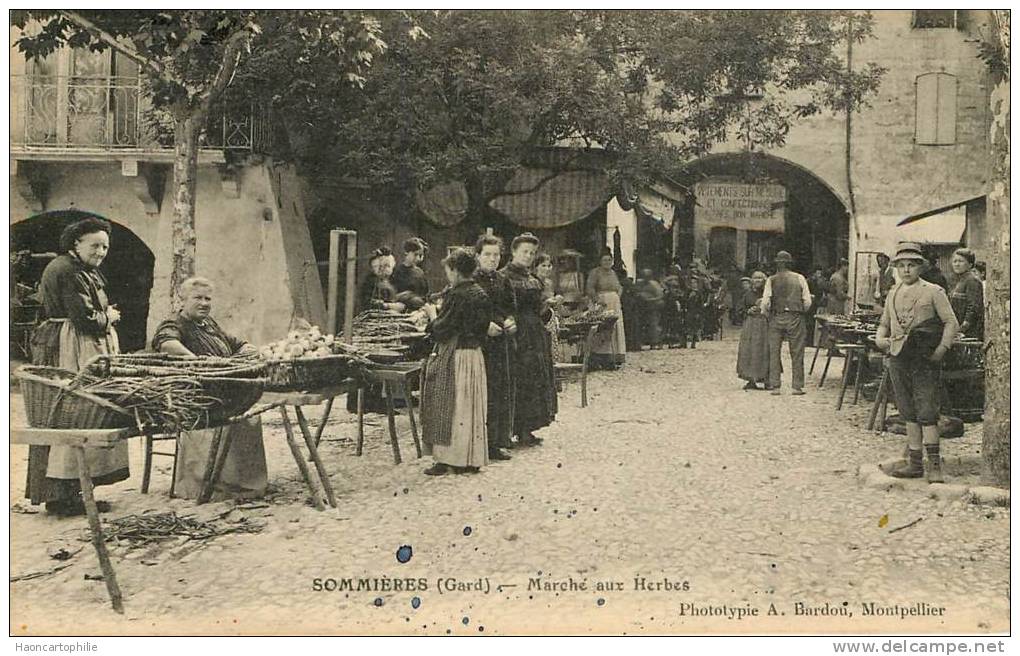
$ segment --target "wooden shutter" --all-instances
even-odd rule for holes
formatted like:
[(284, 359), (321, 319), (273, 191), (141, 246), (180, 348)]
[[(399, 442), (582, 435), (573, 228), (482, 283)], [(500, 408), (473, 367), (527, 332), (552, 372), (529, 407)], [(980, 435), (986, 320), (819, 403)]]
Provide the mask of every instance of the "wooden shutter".
[(956, 130), (957, 78), (951, 74), (939, 72), (924, 74), (916, 78), (916, 143), (920, 145), (953, 145), (956, 141)]

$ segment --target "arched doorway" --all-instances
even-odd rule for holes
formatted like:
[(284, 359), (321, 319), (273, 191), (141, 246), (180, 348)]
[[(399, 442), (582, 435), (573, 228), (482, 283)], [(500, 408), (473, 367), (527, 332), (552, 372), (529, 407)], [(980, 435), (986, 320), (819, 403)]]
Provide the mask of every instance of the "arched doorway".
[[(155, 258), (148, 246), (129, 229), (111, 220), (112, 229), (110, 253), (100, 268), (107, 280), (110, 302), (117, 305), (122, 313), (118, 329), (122, 351), (142, 350), (146, 343), (146, 329)], [(31, 299), (38, 285), (43, 269), (59, 251), (59, 237), (65, 227), (86, 216), (98, 214), (71, 209), (45, 212), (19, 221), (11, 226), (10, 245), (12, 260), (11, 283), (12, 323), (26, 316), (16, 312), (18, 299)], [(24, 357), (12, 344), (12, 357)]]
[(827, 270), (836, 266), (839, 259), (849, 257), (849, 214), (841, 198), (822, 179), (800, 166), (782, 158), (756, 152), (713, 154), (688, 164), (678, 181), (693, 191), (687, 203), (678, 209), (674, 229), (674, 254), (683, 261), (698, 257), (720, 272), (735, 266), (740, 269), (771, 263), (776, 251), (787, 250), (793, 255), (795, 268), (805, 273), (817, 266)]

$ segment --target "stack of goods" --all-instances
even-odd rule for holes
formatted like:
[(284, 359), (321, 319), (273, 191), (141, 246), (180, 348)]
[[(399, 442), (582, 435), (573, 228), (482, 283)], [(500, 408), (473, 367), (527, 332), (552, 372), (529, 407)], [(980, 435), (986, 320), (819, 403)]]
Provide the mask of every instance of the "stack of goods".
[(349, 346), (331, 334), (322, 334), (320, 329), (314, 326), (306, 331), (291, 331), (286, 338), (261, 347), (259, 354), (266, 362), (268, 389), (279, 391), (291, 391), (339, 384), (345, 379), (357, 376), (362, 368), (371, 364), (361, 348)]
[(205, 428), (223, 423), (247, 411), (260, 397), (264, 388), (264, 364), (248, 359), (173, 356), (160, 354), (111, 354), (94, 357), (78, 374), (49, 367), (23, 367), (17, 374), (21, 380), (30, 424), (36, 427), (94, 429), (136, 426), (141, 431), (175, 432)]
[(408, 314), (384, 310), (369, 310), (356, 316), (353, 322), (354, 346), (374, 359), (382, 361), (406, 357), (412, 359), (426, 341), (427, 334), (425, 331), (428, 321), (427, 315), (421, 310)]

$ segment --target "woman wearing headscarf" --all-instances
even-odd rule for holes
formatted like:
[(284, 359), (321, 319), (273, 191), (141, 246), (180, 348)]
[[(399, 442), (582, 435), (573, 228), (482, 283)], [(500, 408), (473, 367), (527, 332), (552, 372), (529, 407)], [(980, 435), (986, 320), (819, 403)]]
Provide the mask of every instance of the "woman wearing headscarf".
[(769, 364), (768, 320), (762, 309), (762, 298), (767, 278), (763, 272), (755, 271), (751, 276), (749, 289), (744, 290), (740, 303), (741, 313), (744, 318), (740, 337), (736, 370), (739, 378), (747, 381), (744, 390), (762, 390), (768, 378)]
[(557, 402), (550, 346), (542, 316), (545, 309), (545, 303), (542, 296), (543, 284), (530, 270), (540, 241), (532, 233), (523, 233), (511, 242), (511, 262), (502, 270), (513, 287), (517, 314), (516, 350), (514, 360), (515, 395), (513, 430), (521, 446), (539, 445), (543, 441), (533, 435), (534, 431), (549, 425), (555, 420)]
[(612, 253), (608, 248), (604, 248), (600, 257), (599, 266), (590, 271), (586, 283), (586, 294), (590, 302), (601, 304), (618, 316), (612, 331), (599, 331), (592, 347), (591, 359), (593, 364), (607, 368), (617, 368), (625, 362), (626, 352), (626, 337), (621, 298), (622, 285), (613, 267), (614, 259)]
[[(212, 500), (260, 497), (264, 494), (268, 483), (267, 468), (260, 417), (255, 417), (229, 425), (203, 430), (181, 432), (179, 436), (173, 490), (175, 496), (196, 500), (200, 495), (210, 448), (216, 434), (220, 433), (220, 450), (229, 442), (229, 450), (217, 485), (213, 492)], [(159, 324), (151, 341), (152, 349), (169, 354), (229, 357), (256, 353), (253, 345), (224, 331), (211, 315), (214, 288), (212, 282), (204, 278), (192, 277), (182, 283), (178, 292), (183, 307), (178, 313)]]
[[(88, 217), (69, 226), (61, 233), (60, 246), (63, 253), (49, 263), (43, 272), (40, 287), (43, 321), (32, 336), (33, 364), (57, 367), (77, 372), (95, 355), (119, 352), (118, 336), (114, 326), (119, 320), (120, 312), (107, 301), (106, 280), (99, 268), (110, 249), (110, 223), (97, 217)], [(59, 515), (84, 515), (76, 457), (70, 447), (30, 446), (26, 496), (34, 504), (45, 503), (47, 511)], [(86, 449), (86, 461), (95, 486), (112, 484), (129, 478), (127, 443), (121, 443), (111, 449)], [(97, 506), (102, 512), (109, 509), (109, 503), (98, 501)]]
[(358, 312), (374, 309), (383, 309), (403, 312), (406, 308), (405, 304), (397, 301), (398, 292), (391, 280), (395, 265), (395, 259), (389, 247), (382, 246), (371, 253), (369, 260), (371, 271), (362, 282), (359, 288), (358, 299)]
[(426, 449), (435, 458), (435, 464), (424, 472), (428, 475), (476, 472), (488, 463), (487, 434), (486, 430), (487, 400), (486, 367), (482, 348), (490, 325), (491, 307), (487, 295), (472, 278), (478, 263), (473, 253), (466, 249), (456, 249), (443, 262), (449, 283), (439, 313), (431, 303), (425, 306), (435, 347), (427, 363), (422, 394), (422, 418)]

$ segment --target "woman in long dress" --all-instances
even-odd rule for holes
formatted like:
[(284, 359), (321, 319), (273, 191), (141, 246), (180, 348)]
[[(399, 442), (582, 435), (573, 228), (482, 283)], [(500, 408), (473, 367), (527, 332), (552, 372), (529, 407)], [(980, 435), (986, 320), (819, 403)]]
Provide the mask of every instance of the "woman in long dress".
[(954, 253), (951, 260), (952, 272), (948, 278), (949, 291), (949, 300), (959, 323), (961, 334), (969, 338), (984, 339), (984, 290), (981, 280), (974, 271), (976, 257), (973, 251), (967, 248), (959, 248)]
[[(219, 432), (221, 451), (229, 441), (229, 451), (211, 499), (215, 500), (261, 497), (269, 484), (260, 417), (256, 417), (217, 428), (182, 432), (178, 439), (174, 487), (175, 496), (191, 499), (199, 498), (212, 443)], [(252, 344), (226, 333), (211, 316), (214, 285), (206, 278), (192, 277), (182, 283), (179, 292), (182, 303), (182, 311), (158, 325), (152, 340), (153, 350), (176, 355), (195, 355), (226, 357), (256, 353)]]
[(504, 450), (512, 447), (512, 429), (514, 385), (512, 361), (514, 343), (508, 331), (516, 329), (514, 289), (504, 274), (498, 270), (503, 246), (502, 238), (492, 235), (482, 235), (475, 245), (478, 267), (472, 277), (490, 299), (491, 315), (483, 350), (486, 365), (488, 454), (490, 460), (507, 460), (512, 457)]
[(422, 419), (426, 450), (435, 458), (435, 464), (424, 472), (428, 475), (476, 472), (488, 463), (486, 422), (487, 406), (486, 367), (482, 348), (490, 324), (491, 312), (489, 299), (472, 277), (478, 263), (473, 252), (458, 248), (443, 261), (450, 286), (446, 292), (439, 313), (431, 303), (425, 306), (435, 347), (427, 362), (422, 393)]
[(557, 402), (550, 344), (542, 315), (546, 305), (542, 297), (543, 283), (530, 271), (540, 241), (532, 233), (524, 233), (513, 240), (511, 246), (511, 261), (503, 270), (514, 290), (517, 315), (516, 349), (514, 358), (515, 396), (513, 427), (519, 446), (538, 446), (543, 440), (534, 436), (533, 432), (551, 424), (555, 420)]
[(545, 326), (550, 342), (550, 350), (553, 363), (568, 361), (563, 354), (559, 338), (560, 321), (557, 310), (564, 297), (556, 295), (555, 286), (554, 266), (551, 256), (545, 253), (540, 253), (535, 257), (534, 270), (535, 274), (543, 283), (542, 297), (546, 305), (543, 316), (546, 321)]
[(626, 337), (621, 299), (622, 286), (617, 275), (613, 270), (613, 255), (605, 248), (600, 258), (599, 266), (589, 272), (586, 284), (586, 294), (591, 302), (601, 303), (618, 318), (612, 331), (599, 331), (593, 344), (591, 359), (593, 365), (609, 368), (617, 368), (625, 362), (626, 350)]
[[(49, 263), (43, 272), (40, 288), (44, 320), (32, 337), (32, 363), (77, 371), (95, 355), (116, 352), (120, 349), (115, 325), (120, 317), (119, 311), (107, 301), (105, 277), (97, 270), (109, 252), (110, 223), (96, 217), (88, 217), (67, 227), (60, 236), (62, 254)], [(60, 515), (84, 515), (84, 505), (80, 495), (79, 471), (73, 450), (68, 447), (30, 446), (26, 496), (33, 504), (44, 503), (48, 512)], [(128, 453), (126, 442), (109, 449), (86, 449), (86, 460), (95, 486), (112, 484), (129, 478)], [(109, 510), (108, 502), (97, 502), (100, 511)]]
[(761, 303), (766, 280), (765, 274), (759, 270), (752, 274), (750, 288), (745, 290), (741, 300), (742, 314), (744, 318), (741, 330), (736, 370), (739, 378), (746, 381), (745, 390), (762, 390), (768, 378), (769, 361), (768, 324), (767, 316), (762, 312)]

